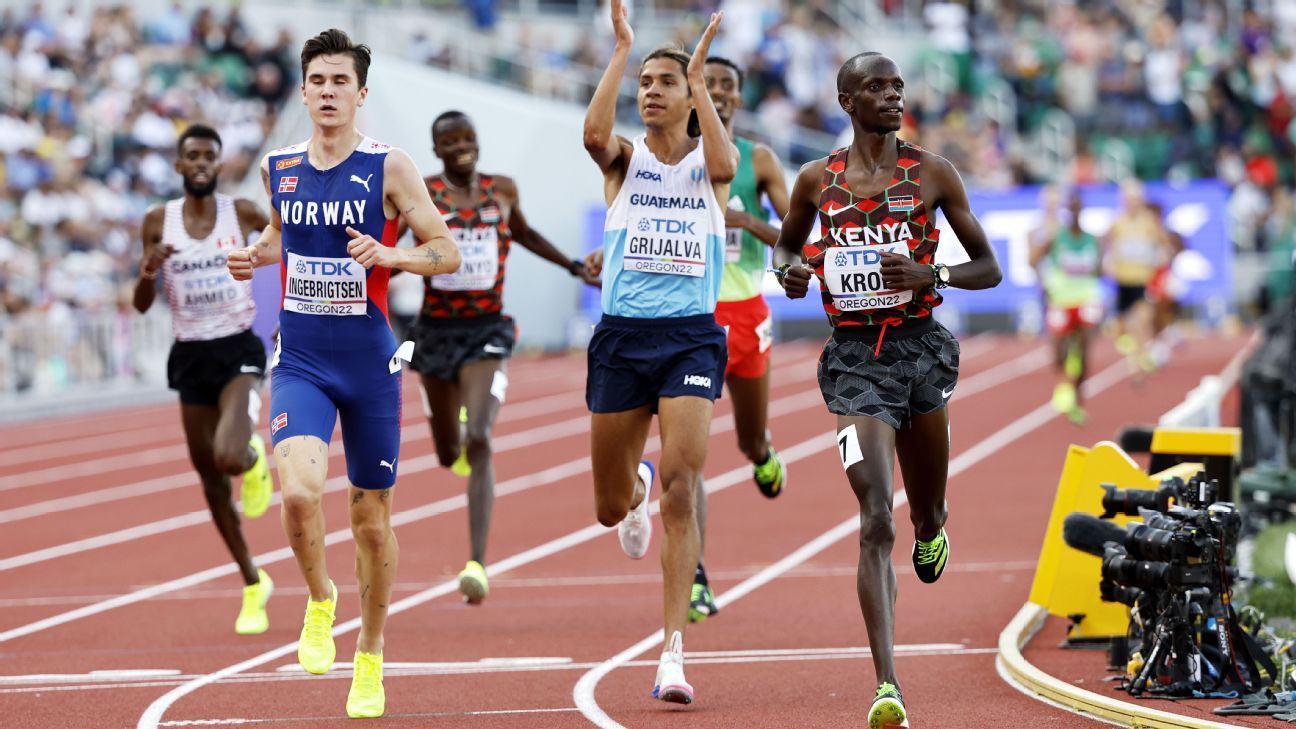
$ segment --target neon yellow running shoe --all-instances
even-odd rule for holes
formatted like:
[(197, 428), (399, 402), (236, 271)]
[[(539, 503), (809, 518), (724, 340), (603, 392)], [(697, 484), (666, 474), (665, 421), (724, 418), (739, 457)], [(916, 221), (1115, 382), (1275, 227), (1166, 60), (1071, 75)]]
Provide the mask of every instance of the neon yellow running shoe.
[(950, 542), (943, 527), (929, 542), (916, 538), (912, 552), (912, 560), (915, 571), (921, 581), (928, 584), (936, 582), (942, 574), (948, 560), (950, 549)]
[[(468, 477), (471, 473), (471, 467), (469, 463), (465, 449), (461, 448), (458, 457), (451, 466), (451, 471), (456, 475), (463, 477)], [(461, 406), (459, 413), (459, 422), (466, 425), (468, 419), (467, 414), (466, 407)]]
[(1087, 413), (1083, 407), (1076, 405), (1067, 412), (1066, 414), (1070, 422), (1078, 426), (1083, 426), (1087, 419)]
[(768, 498), (774, 498), (781, 494), (786, 477), (786, 469), (785, 465), (774, 449), (770, 446), (765, 463), (753, 465), (753, 478), (761, 493)]
[(1076, 405), (1077, 396), (1075, 387), (1070, 382), (1059, 382), (1054, 389), (1051, 402), (1054, 409), (1060, 413), (1066, 413)]
[(459, 589), (466, 603), (474, 605), (480, 604), (487, 597), (489, 590), (487, 575), (483, 565), (476, 561), (470, 560), (459, 574)]
[(336, 615), (337, 588), (330, 579), (331, 599), (320, 601), (311, 600), (309, 596), (298, 648), (298, 660), (303, 669), (312, 674), (324, 674), (332, 667), (336, 654), (336, 649), (332, 633), (332, 628)]
[(353, 679), (346, 705), (347, 715), (352, 718), (370, 718), (381, 717), (385, 711), (385, 693), (383, 683), (383, 658), (381, 653), (375, 654), (356, 651), (353, 661)]
[(1127, 356), (1133, 354), (1138, 347), (1138, 342), (1132, 334), (1122, 334), (1116, 340), (1116, 348), (1119, 353)]
[(264, 514), (268, 507), (273, 491), (273, 482), (267, 461), (264, 441), (259, 434), (254, 433), (248, 443), (255, 452), (257, 457), (252, 467), (243, 474), (240, 497), (244, 514), (248, 519), (255, 519)]
[(718, 614), (719, 610), (714, 600), (714, 595), (708, 585), (696, 583), (692, 584), (691, 599), (688, 615), (688, 622), (693, 623), (700, 622)]
[(258, 569), (259, 582), (244, 587), (242, 607), (236, 621), (235, 630), (238, 635), (260, 634), (268, 630), (268, 617), (265, 609), (274, 587), (274, 583), (264, 570)]
[(907, 717), (900, 690), (892, 684), (883, 682), (879, 687), (868, 715), (869, 729), (900, 729), (909, 727)]

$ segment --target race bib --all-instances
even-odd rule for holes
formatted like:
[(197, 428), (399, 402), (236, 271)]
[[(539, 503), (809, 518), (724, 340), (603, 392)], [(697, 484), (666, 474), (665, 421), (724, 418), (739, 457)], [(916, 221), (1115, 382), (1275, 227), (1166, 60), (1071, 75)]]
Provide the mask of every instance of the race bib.
[(287, 263), (287, 278), (284, 293), (284, 310), (305, 314), (320, 315), (362, 316), (367, 314), (367, 289), (366, 268), (352, 258), (336, 258), (301, 256), (289, 251)]
[(740, 262), (742, 250), (743, 234), (743, 229), (727, 228), (725, 234), (725, 263), (736, 263)]
[[(738, 263), (741, 257), (743, 236), (743, 230), (739, 228), (726, 228), (725, 237), (725, 263)], [(727, 205), (729, 209), (741, 212), (745, 211), (745, 207), (740, 197), (735, 195), (730, 198)]]
[(892, 308), (912, 301), (913, 291), (894, 291), (884, 285), (881, 268), (882, 260), (881, 252), (888, 252), (909, 256), (908, 245), (904, 241), (866, 246), (840, 246), (829, 248), (824, 258), (824, 280), (836, 308), (841, 312)]
[(451, 228), (451, 234), (456, 239), (461, 255), (461, 265), (457, 272), (432, 276), (431, 283), (433, 288), (446, 291), (489, 290), (495, 286), (499, 268), (498, 239), (498, 230), (494, 226), (471, 228)]
[(704, 223), (698, 219), (658, 218), (642, 217), (635, 223), (628, 237), (623, 260), (623, 269), (643, 273), (700, 277), (706, 275), (706, 253)]
[(175, 256), (166, 263), (165, 274), (175, 296), (175, 305), (194, 317), (209, 318), (220, 315), (233, 306), (246, 306), (248, 287), (246, 283), (237, 281), (228, 273), (226, 252), (220, 250), (214, 254)]

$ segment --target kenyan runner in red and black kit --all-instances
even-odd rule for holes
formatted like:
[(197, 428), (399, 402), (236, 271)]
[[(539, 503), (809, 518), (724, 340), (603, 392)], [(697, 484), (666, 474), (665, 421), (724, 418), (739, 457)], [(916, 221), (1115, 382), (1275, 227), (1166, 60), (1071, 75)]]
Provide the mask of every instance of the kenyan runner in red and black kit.
[[(785, 290), (791, 299), (805, 296), (811, 276), (819, 277), (824, 308), (834, 329), (819, 362), (819, 383), (829, 410), (837, 415), (837, 448), (861, 512), (861, 546), (856, 585), (879, 685), (869, 710), (869, 728), (909, 727), (893, 659), (894, 609), (897, 582), (890, 560), (896, 529), (892, 516), (892, 464), (898, 455), (916, 538), (912, 555), (915, 571), (922, 582), (935, 582), (948, 564), (949, 544), (944, 528), (947, 517), (945, 494), (949, 452), (949, 423), (946, 405), (957, 380), (959, 348), (953, 336), (931, 317), (944, 286), (975, 289), (994, 287), (1002, 277), (994, 252), (969, 206), (963, 184), (949, 161), (895, 137), (903, 118), (904, 83), (895, 61), (874, 52), (849, 58), (838, 74), (839, 103), (851, 119), (855, 138), (850, 147), (805, 165), (798, 175), (775, 252)], [(937, 209), (943, 212), (971, 260), (951, 268), (935, 262), (938, 235), (934, 223)], [(823, 233), (819, 241), (805, 244), (817, 218)]]
[(477, 173), (478, 146), (475, 128), (463, 112), (444, 112), (432, 124), (433, 150), (444, 165), (443, 173), (425, 179), (430, 195), (460, 249), (462, 262), (458, 272), (426, 278), (424, 305), (412, 333), (416, 346), (412, 364), (421, 373), (426, 410), (440, 464), (468, 477), (470, 560), (458, 578), (465, 601), (478, 605), (488, 594), (485, 553), (493, 501), (494, 477), (489, 437), (507, 388), (506, 361), (515, 346), (515, 322), (502, 311), (507, 258), (514, 242), (586, 281), (583, 262), (569, 259), (527, 223), (519, 206), (517, 185), (508, 177)]

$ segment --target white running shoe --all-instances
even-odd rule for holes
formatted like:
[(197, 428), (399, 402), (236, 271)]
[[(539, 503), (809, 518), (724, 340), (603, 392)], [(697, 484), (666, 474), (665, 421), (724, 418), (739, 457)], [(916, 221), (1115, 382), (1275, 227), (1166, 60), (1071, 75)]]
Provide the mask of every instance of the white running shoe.
[(694, 699), (693, 687), (685, 680), (683, 664), (684, 660), (682, 645), (682, 634), (676, 630), (672, 635), (666, 649), (661, 655), (652, 696), (661, 701), (684, 704), (691, 704)]
[(651, 541), (653, 527), (648, 507), (655, 473), (652, 463), (644, 459), (638, 467), (638, 478), (644, 485), (644, 497), (638, 506), (627, 513), (618, 526), (619, 541), (624, 552), (633, 559), (641, 559), (647, 554)]

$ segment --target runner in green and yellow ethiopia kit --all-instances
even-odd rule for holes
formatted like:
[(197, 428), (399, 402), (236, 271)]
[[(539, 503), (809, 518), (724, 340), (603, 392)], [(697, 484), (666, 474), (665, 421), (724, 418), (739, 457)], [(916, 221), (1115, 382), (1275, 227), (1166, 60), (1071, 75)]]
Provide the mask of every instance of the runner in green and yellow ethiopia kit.
[(1072, 192), (1069, 203), (1070, 221), (1066, 227), (1054, 227), (1055, 232), (1039, 241), (1031, 252), (1031, 265), (1039, 269), (1047, 302), (1046, 323), (1056, 345), (1056, 366), (1062, 379), (1055, 388), (1052, 400), (1054, 407), (1076, 424), (1083, 424), (1086, 415), (1081, 402), (1080, 388), (1087, 370), (1087, 352), (1092, 330), (1101, 322), (1103, 312), (1099, 280), (1102, 268), (1101, 246), (1096, 236), (1083, 230), (1080, 224), (1082, 202), (1078, 192)]
[[(730, 60), (709, 56), (704, 69), (707, 89), (721, 119), (741, 156), (736, 178), (731, 183), (726, 214), (725, 264), (716, 312), (716, 322), (728, 329), (728, 362), (725, 377), (733, 403), (735, 426), (739, 448), (753, 464), (753, 478), (761, 493), (772, 499), (780, 494), (787, 478), (785, 466), (772, 446), (766, 425), (769, 394), (769, 369), (772, 329), (770, 310), (761, 292), (771, 248), (778, 238), (778, 229), (769, 223), (769, 212), (761, 199), (764, 195), (781, 218), (788, 210), (788, 193), (782, 166), (770, 147), (733, 135), (733, 116), (742, 103), (743, 71)], [(689, 618), (694, 623), (718, 612), (703, 564), (699, 559), (692, 592)], [(699, 531), (705, 548), (706, 492), (699, 487), (698, 502)]]

